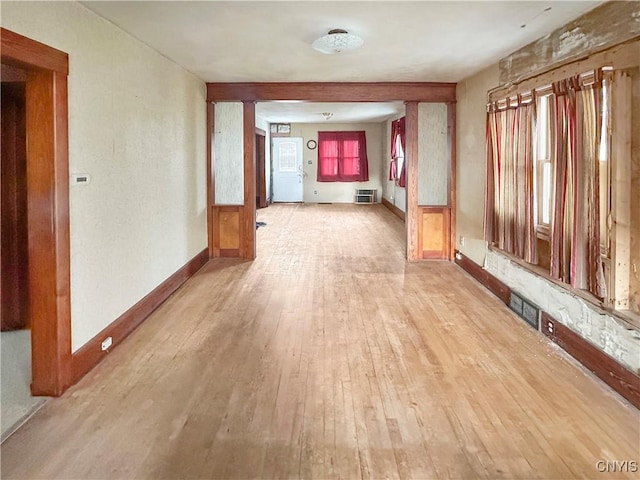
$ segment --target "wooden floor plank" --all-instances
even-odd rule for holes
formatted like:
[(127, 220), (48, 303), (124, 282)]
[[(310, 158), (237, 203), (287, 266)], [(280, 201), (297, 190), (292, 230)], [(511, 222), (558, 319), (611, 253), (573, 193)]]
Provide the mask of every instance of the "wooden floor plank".
[(98, 366), (62, 397), (51, 401), (2, 445), (1, 478), (400, 478), (517, 479), (634, 478), (634, 471), (607, 475), (597, 471), (597, 461), (640, 461), (640, 413), (513, 313), (456, 265), (442, 262), (408, 264), (404, 260), (404, 224), (381, 205), (273, 205), (257, 213), (267, 225), (257, 231), (258, 258), (252, 262), (233, 259), (214, 260), (192, 278)]

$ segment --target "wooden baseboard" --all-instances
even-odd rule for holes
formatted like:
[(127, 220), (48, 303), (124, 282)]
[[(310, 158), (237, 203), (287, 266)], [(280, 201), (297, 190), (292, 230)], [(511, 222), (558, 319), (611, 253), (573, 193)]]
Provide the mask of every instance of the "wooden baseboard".
[(107, 337), (112, 337), (113, 343), (109, 350), (112, 350), (137, 327), (157, 308), (188, 279), (207, 263), (209, 259), (208, 247), (198, 254), (113, 322), (72, 355), (72, 379), (75, 384), (106, 356), (109, 351), (102, 351), (101, 346), (103, 340)]
[(510, 305), (511, 294), (511, 290), (508, 286), (477, 264), (463, 254), (457, 251), (455, 255), (455, 262), (477, 280), (503, 301), (506, 305)]
[(640, 409), (640, 376), (622, 366), (617, 361), (565, 326), (543, 311), (541, 317), (541, 332), (561, 347), (588, 369), (637, 408)]
[(405, 221), (405, 212), (404, 212), (396, 206), (383, 197), (382, 198), (382, 204), (387, 208), (393, 213), (404, 221)]

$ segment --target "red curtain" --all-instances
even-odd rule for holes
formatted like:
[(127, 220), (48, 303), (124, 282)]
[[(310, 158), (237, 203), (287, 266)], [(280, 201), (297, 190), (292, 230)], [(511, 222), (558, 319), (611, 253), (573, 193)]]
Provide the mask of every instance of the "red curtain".
[(342, 131), (338, 132), (318, 132), (318, 141), (319, 139), (317, 182), (353, 182), (368, 181), (368, 160), (366, 150), (366, 136), (364, 131)]

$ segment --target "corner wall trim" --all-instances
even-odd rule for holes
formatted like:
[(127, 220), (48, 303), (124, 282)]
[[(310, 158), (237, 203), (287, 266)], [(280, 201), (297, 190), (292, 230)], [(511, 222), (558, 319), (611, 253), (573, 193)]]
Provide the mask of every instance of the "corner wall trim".
[(600, 350), (546, 313), (541, 312), (541, 332), (562, 348), (603, 381), (637, 408), (640, 409), (640, 376), (625, 368), (614, 359)]
[(405, 221), (405, 213), (399, 208), (388, 200), (386, 198), (382, 197), (382, 204), (394, 214), (404, 221)]
[(156, 309), (165, 301), (187, 280), (191, 277), (209, 261), (209, 249), (206, 248), (194, 257), (139, 301), (72, 355), (72, 380), (75, 384), (105, 357), (109, 352), (101, 350), (101, 343), (107, 337), (111, 336), (113, 340), (112, 349), (118, 345), (134, 330)]
[(455, 259), (455, 263), (457, 264), (493, 293), (507, 305), (510, 305), (511, 290), (508, 286), (496, 278), (487, 271), (460, 252), (456, 250)]

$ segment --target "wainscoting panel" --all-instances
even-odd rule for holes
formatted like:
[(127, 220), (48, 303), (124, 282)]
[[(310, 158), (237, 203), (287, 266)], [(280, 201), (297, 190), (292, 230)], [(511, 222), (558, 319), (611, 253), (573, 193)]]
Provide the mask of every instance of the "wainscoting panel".
[(450, 253), (450, 208), (438, 206), (420, 206), (418, 209), (419, 216), (418, 227), (419, 245), (421, 249), (423, 259), (440, 260), (449, 259)]

